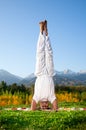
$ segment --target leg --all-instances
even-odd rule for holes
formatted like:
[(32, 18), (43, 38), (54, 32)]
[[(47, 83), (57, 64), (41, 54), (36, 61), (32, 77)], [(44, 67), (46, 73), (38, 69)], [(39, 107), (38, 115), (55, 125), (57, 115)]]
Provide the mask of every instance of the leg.
[(36, 110), (36, 102), (33, 98), (31, 105), (31, 110), (34, 110), (32, 111)]
[(54, 68), (53, 57), (53, 53), (51, 45), (50, 40), (48, 36), (46, 36), (46, 50), (45, 48), (46, 52), (46, 65), (47, 71), (49, 76), (53, 76), (54, 74)]
[(45, 73), (46, 70), (45, 67), (46, 69), (45, 64), (45, 36), (40, 33), (38, 41), (37, 48), (36, 61), (36, 66), (35, 75), (38, 76), (39, 76)]

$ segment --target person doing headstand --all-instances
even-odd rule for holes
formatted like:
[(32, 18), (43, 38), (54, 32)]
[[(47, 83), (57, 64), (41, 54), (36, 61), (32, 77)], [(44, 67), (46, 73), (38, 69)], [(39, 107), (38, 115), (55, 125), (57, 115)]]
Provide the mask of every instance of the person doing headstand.
[(41, 108), (46, 109), (48, 108), (48, 103), (49, 101), (52, 105), (53, 110), (57, 110), (57, 102), (54, 90), (54, 82), (53, 80), (54, 72), (53, 55), (53, 53), (50, 41), (48, 34), (47, 25), (47, 21), (45, 21), (47, 20), (43, 21), (39, 23), (40, 27), (40, 32), (37, 45), (36, 63), (36, 67), (35, 74), (37, 78), (36, 79), (34, 93), (31, 105), (31, 110), (36, 110), (36, 105), (39, 101), (40, 102)]

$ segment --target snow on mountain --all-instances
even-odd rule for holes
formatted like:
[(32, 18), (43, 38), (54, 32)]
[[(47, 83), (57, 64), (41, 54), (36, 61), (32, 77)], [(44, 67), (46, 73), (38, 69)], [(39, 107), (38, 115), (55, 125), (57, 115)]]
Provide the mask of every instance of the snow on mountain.
[(59, 75), (73, 75), (78, 74), (76, 72), (69, 70), (71, 69), (67, 69), (63, 71), (55, 71), (55, 75), (57, 73)]
[(77, 74), (75, 72), (70, 70), (71, 69), (67, 69), (62, 72), (65, 74)]
[(81, 70), (80, 69), (79, 74), (86, 74), (86, 70)]

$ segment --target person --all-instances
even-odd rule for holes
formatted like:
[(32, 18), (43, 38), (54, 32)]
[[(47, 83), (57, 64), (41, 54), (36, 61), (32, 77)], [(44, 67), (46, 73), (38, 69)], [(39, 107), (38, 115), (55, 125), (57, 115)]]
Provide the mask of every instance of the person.
[(53, 55), (53, 53), (50, 41), (48, 34), (47, 23), (46, 19), (45, 21), (42, 21), (39, 23), (40, 27), (40, 32), (37, 45), (36, 63), (36, 67), (35, 74), (37, 78), (36, 79), (34, 93), (31, 105), (31, 110), (36, 110), (36, 106), (39, 101), (40, 103), (41, 110), (42, 109), (47, 109), (48, 107), (48, 103), (49, 101), (52, 105), (52, 109), (54, 110), (57, 110), (57, 101), (54, 90), (54, 82), (53, 80), (54, 72)]

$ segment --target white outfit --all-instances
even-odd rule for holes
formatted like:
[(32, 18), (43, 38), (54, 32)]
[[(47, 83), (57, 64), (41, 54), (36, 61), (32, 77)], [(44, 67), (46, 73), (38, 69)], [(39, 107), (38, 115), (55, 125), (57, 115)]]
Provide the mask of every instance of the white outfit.
[(53, 58), (53, 54), (50, 42), (49, 37), (44, 34), (42, 35), (40, 32), (37, 46), (36, 65), (36, 69), (35, 74), (37, 77), (35, 84), (35, 89), (33, 98), (36, 102), (37, 104), (40, 101), (47, 101), (47, 100), (51, 102), (51, 103), (56, 99), (54, 91), (54, 84), (53, 79), (54, 71)]

